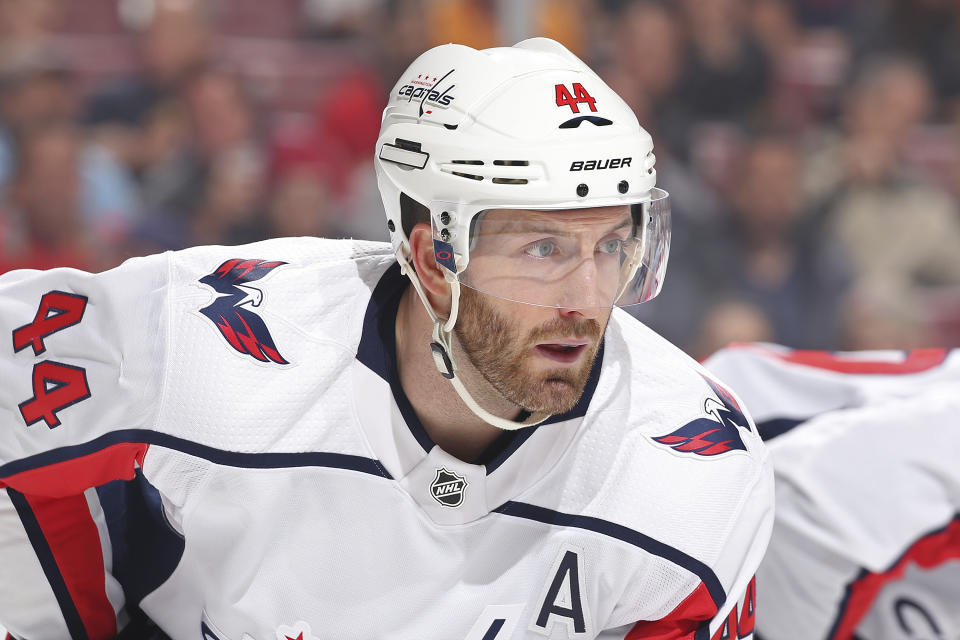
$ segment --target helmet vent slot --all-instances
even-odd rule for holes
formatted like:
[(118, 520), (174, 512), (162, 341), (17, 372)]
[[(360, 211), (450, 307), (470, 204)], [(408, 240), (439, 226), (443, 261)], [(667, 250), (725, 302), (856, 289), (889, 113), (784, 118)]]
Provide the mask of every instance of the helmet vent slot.
[(529, 161), (525, 160), (494, 160), (492, 164), (499, 166), (529, 166)]
[(518, 185), (527, 184), (528, 180), (524, 178), (506, 178), (496, 177), (492, 178), (492, 182), (498, 184), (509, 184)]
[(397, 137), (395, 141), (395, 146), (401, 149), (409, 151), (422, 152), (421, 143), (403, 139)]
[(459, 172), (450, 172), (454, 175), (470, 179), (479, 181), (483, 179), (483, 177), (477, 175)]
[(480, 160), (452, 160), (452, 164), (471, 165), (482, 165), (485, 163)]

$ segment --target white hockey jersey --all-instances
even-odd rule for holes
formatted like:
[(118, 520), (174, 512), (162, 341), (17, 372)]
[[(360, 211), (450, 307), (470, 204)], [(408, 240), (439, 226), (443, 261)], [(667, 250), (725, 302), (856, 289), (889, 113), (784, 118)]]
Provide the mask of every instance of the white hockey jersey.
[(386, 244), (287, 238), (238, 247), (205, 247), (133, 260), (97, 276), (73, 270), (11, 272), (0, 277), (0, 335), (7, 336), (0, 358), (0, 487), (8, 488), (0, 512), (0, 621), (22, 639), (108, 638), (143, 611), (175, 640), (439, 639), (504, 640), (511, 638), (730, 638), (752, 636), (755, 574), (772, 528), (772, 469), (754, 427), (730, 394), (701, 367), (622, 311), (614, 312), (586, 391), (574, 410), (538, 426), (510, 433), (479, 464), (467, 464), (434, 446), (398, 383), (394, 343), (395, 312), (406, 282)]
[(838, 353), (793, 351), (772, 345), (740, 345), (719, 351), (704, 364), (740, 392), (770, 448), (776, 474), (776, 520), (770, 546), (756, 578), (760, 590), (757, 632), (766, 640), (844, 639), (903, 640), (960, 639), (960, 352), (940, 349)]

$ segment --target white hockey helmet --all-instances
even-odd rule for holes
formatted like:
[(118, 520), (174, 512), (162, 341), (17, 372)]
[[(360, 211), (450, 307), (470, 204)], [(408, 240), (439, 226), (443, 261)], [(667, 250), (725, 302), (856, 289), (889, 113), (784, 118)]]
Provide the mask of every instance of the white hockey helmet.
[[(468, 404), (475, 408), (458, 386), (450, 353), (450, 334), (456, 320), (460, 284), (497, 297), (540, 306), (570, 308), (623, 306), (649, 300), (660, 291), (669, 252), (670, 216), (668, 194), (656, 188), (652, 137), (640, 126), (632, 109), (574, 54), (552, 39), (532, 38), (512, 46), (479, 50), (453, 43), (432, 48), (417, 58), (394, 86), (385, 109), (376, 150), (375, 167), (394, 250), (434, 320), (434, 351), (439, 371), (452, 380)], [(410, 262), (409, 232), (416, 223), (428, 221), (432, 224), (435, 259), (453, 289), (450, 317), (440, 321), (424, 294)], [(596, 287), (570, 283), (570, 274), (583, 272)], [(492, 275), (487, 267), (471, 269), (471, 264), (499, 265)]]
[[(395, 251), (402, 263), (409, 255), (408, 233), (414, 222), (402, 211), (418, 207), (428, 210), (434, 232), (436, 258), (448, 279), (501, 298), (543, 306), (623, 306), (649, 300), (660, 291), (670, 246), (670, 210), (667, 192), (655, 188), (653, 142), (628, 105), (587, 66), (562, 45), (548, 38), (533, 38), (508, 47), (479, 50), (453, 44), (436, 47), (418, 57), (395, 85), (384, 113), (376, 151), (377, 178)], [(494, 247), (496, 259), (513, 260), (518, 254), (510, 241), (529, 241), (529, 228), (539, 227), (545, 216), (534, 212), (617, 206), (633, 220), (633, 227), (602, 246), (602, 250), (616, 255), (615, 265), (600, 272), (602, 294), (579, 300), (565, 287), (550, 287), (579, 265), (583, 253), (578, 247), (536, 246), (535, 252), (552, 251), (551, 259), (529, 266), (530, 248), (519, 261), (502, 265), (514, 278), (486, 278), (470, 267), (471, 251)]]

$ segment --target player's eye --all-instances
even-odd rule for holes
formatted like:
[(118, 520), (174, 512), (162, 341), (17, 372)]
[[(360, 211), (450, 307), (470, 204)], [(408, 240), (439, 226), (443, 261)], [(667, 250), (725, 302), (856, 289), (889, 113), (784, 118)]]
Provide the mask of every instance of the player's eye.
[(524, 249), (524, 253), (532, 257), (539, 258), (546, 258), (557, 252), (557, 244), (551, 240), (541, 240), (527, 245)]
[(612, 238), (600, 242), (597, 246), (597, 252), (610, 255), (619, 253), (623, 246), (623, 240), (619, 238)]

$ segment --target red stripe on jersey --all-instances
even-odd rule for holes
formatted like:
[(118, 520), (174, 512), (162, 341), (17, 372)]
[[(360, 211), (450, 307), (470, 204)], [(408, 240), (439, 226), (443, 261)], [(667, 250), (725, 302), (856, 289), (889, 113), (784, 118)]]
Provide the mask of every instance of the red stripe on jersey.
[(885, 584), (901, 578), (909, 565), (914, 564), (925, 569), (933, 568), (950, 560), (960, 559), (960, 519), (954, 519), (948, 526), (937, 532), (924, 537), (914, 543), (900, 559), (888, 571), (881, 573), (867, 573), (850, 584), (847, 590), (847, 597), (830, 636), (830, 640), (849, 640)]
[(949, 353), (949, 349), (937, 348), (914, 349), (906, 352), (902, 359), (892, 360), (866, 360), (827, 351), (801, 350), (778, 350), (765, 348), (760, 345), (745, 343), (737, 343), (731, 346), (738, 348), (756, 349), (784, 361), (847, 374), (884, 374), (889, 375), (917, 373), (931, 369), (943, 364)]
[(57, 566), (90, 640), (106, 640), (117, 635), (116, 614), (106, 595), (105, 569), (100, 538), (85, 497), (81, 494), (66, 497), (54, 498), (25, 495), (51, 551)]
[(710, 619), (717, 613), (718, 609), (709, 593), (705, 584), (701, 582), (695, 590), (689, 595), (672, 611), (667, 616), (656, 621), (638, 621), (623, 640), (692, 640), (703, 622)]
[(142, 464), (149, 445), (140, 443), (117, 443), (90, 454), (17, 473), (0, 480), (0, 488), (9, 487), (27, 495), (57, 497), (72, 496), (82, 492), (91, 487), (98, 486), (117, 479), (130, 480), (134, 478), (134, 463)]

